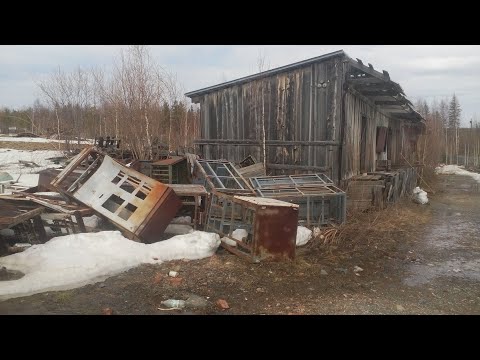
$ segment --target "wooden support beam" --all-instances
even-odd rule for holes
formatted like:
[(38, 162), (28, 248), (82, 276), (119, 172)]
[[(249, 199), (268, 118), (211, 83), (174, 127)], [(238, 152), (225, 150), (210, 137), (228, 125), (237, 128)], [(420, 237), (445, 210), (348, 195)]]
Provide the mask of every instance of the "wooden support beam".
[(386, 78), (385, 75), (367, 66), (363, 65), (363, 63), (357, 63), (359, 62), (352, 60), (354, 59), (350, 59), (350, 65), (355, 68), (360, 70), (372, 76), (376, 77), (385, 81), (390, 81), (390, 77)]
[[(264, 146), (260, 140), (250, 139), (210, 139), (200, 139), (194, 141), (195, 144), (200, 145), (227, 145), (250, 146)], [(265, 143), (266, 146), (301, 146), (341, 146), (341, 143), (336, 141), (295, 141), (273, 140), (266, 140)]]
[(394, 96), (398, 95), (398, 92), (394, 90), (387, 90), (383, 91), (375, 90), (369, 90), (357, 89), (358, 92), (362, 93), (362, 95), (370, 97), (385, 96)]
[(381, 105), (380, 107), (381, 109), (386, 111), (391, 110), (402, 110), (410, 112), (408, 111), (411, 110), (407, 107), (403, 106), (399, 104), (394, 104), (392, 105)]
[(399, 109), (401, 108), (396, 109), (386, 108), (382, 108), (381, 107), (382, 111), (389, 113), (406, 113), (406, 114), (410, 113), (410, 111), (405, 109)]
[(323, 172), (328, 170), (331, 168), (327, 167), (307, 166), (295, 165), (279, 164), (267, 163), (267, 169), (291, 170), (316, 171)]
[(402, 105), (406, 105), (407, 103), (406, 101), (396, 100), (393, 99), (389, 101), (375, 101), (375, 104), (379, 106), (392, 106), (396, 105), (400, 106)]
[(361, 78), (347, 78), (347, 82), (351, 83), (353, 85), (359, 85), (378, 84), (382, 84), (387, 85), (388, 83), (381, 79), (379, 79), (375, 77), (363, 77)]

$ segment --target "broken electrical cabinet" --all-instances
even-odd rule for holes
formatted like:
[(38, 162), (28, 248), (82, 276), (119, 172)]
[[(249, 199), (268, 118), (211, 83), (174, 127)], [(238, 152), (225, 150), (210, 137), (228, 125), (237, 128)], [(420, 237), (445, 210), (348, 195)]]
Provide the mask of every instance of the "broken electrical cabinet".
[[(259, 262), (263, 260), (273, 260), (278, 261), (295, 259), (295, 251), (298, 216), (298, 205), (272, 199), (225, 194), (214, 192), (209, 207), (206, 231), (213, 231), (231, 240), (230, 245), (223, 241), (221, 245), (227, 250), (252, 262)], [(238, 229), (244, 229), (248, 234), (247, 238), (240, 241), (235, 239), (231, 234)]]
[[(122, 231), (127, 238), (137, 241), (148, 242), (158, 241), (160, 236), (183, 204), (171, 188), (124, 165), (94, 147), (87, 147), (50, 183), (54, 188), (65, 195), (88, 206), (105, 217)], [(63, 184), (66, 178), (85, 161), (91, 165), (71, 184)]]

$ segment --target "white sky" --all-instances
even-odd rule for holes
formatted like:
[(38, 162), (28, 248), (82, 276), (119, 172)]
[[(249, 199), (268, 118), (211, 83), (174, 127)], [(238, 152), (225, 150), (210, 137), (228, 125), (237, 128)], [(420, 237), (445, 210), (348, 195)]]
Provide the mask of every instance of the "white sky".
[[(256, 73), (257, 69), (256, 63), (260, 53), (264, 54), (271, 69), (341, 49), (345, 50), (351, 58), (359, 58), (365, 63), (370, 63), (378, 70), (388, 70), (391, 79), (400, 84), (413, 103), (419, 96), (429, 101), (434, 98), (450, 97), (455, 92), (463, 109), (462, 118), (463, 125), (467, 125), (474, 113), (480, 112), (480, 45), (454, 45), (450, 46), (428, 45), (290, 45), (153, 45), (150, 50), (158, 63), (176, 73), (186, 92)], [(0, 49), (0, 107), (20, 107), (32, 104), (36, 97), (42, 97), (35, 84), (35, 80), (47, 75), (59, 66), (65, 70), (70, 70), (78, 66), (86, 67), (97, 66), (108, 68), (119, 51), (127, 46), (73, 45), (2, 45)]]

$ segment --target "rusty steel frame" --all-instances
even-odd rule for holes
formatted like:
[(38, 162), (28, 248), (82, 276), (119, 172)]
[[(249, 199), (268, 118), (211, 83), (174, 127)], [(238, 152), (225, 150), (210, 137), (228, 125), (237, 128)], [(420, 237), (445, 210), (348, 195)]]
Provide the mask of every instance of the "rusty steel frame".
[[(206, 224), (206, 231), (211, 231), (236, 242), (237, 248), (222, 241), (221, 246), (227, 250), (253, 263), (257, 263), (263, 260), (272, 260), (276, 261), (291, 260), (295, 258), (296, 237), (299, 205), (273, 199), (224, 194), (219, 192), (214, 192), (211, 196)], [(245, 229), (249, 236), (243, 241), (236, 240), (231, 236), (235, 229)]]
[(23, 199), (16, 199), (7, 197), (3, 197), (0, 201), (0, 230), (10, 228), (12, 229), (22, 237), (32, 238), (41, 243), (45, 242), (47, 239), (46, 233), (42, 223), (41, 216), (45, 209), (38, 206), (30, 201)]
[(303, 175), (250, 177), (250, 180), (257, 193), (260, 197), (279, 199), (300, 205), (299, 214), (299, 223), (308, 226), (306, 227), (330, 225), (333, 223), (341, 224), (346, 221), (346, 193), (342, 190), (334, 185), (332, 180), (324, 174), (307, 174)]
[[(231, 162), (219, 160), (203, 160), (195, 159), (195, 168), (200, 172), (201, 176), (196, 176), (193, 183), (201, 183), (207, 190), (212, 192), (216, 191), (233, 194), (240, 194), (256, 196), (255, 192), (249, 183), (237, 170)], [(229, 183), (233, 183), (237, 186), (231, 187)], [(224, 170), (224, 174), (220, 173)]]
[(181, 200), (183, 206), (194, 206), (192, 221), (189, 225), (193, 226), (196, 231), (198, 226), (203, 226), (205, 219), (204, 213), (207, 208), (208, 194), (204, 186), (200, 185), (188, 184), (173, 184), (168, 185), (173, 189), (175, 193)]
[[(183, 204), (171, 188), (122, 164), (95, 147), (91, 146), (85, 149), (50, 183), (57, 191), (91, 208), (117, 226), (127, 238), (137, 241), (148, 242), (158, 241), (160, 236)], [(81, 165), (83, 161), (88, 160), (89, 156), (93, 157), (93, 162), (72, 185), (62, 183), (72, 172)]]

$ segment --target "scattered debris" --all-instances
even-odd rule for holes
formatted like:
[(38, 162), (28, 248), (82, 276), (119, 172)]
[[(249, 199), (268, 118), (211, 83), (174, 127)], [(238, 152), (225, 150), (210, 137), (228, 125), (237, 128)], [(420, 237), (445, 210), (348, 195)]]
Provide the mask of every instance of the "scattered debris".
[[(183, 224), (193, 226), (193, 229), (202, 228), (205, 222), (208, 194), (204, 186), (196, 184), (171, 184), (170, 186), (182, 202), (182, 207), (180, 211), (188, 211), (194, 216), (185, 216), (174, 219), (173, 223)], [(188, 219), (190, 220), (179, 222), (179, 219)]]
[(399, 311), (403, 312), (405, 310), (403, 306), (401, 305), (396, 305), (396, 309)]
[(461, 272), (461, 269), (455, 268), (451, 271), (458, 273), (459, 272)]
[[(107, 218), (124, 233), (127, 238), (138, 241), (149, 242), (159, 241), (158, 236), (163, 232), (182, 205), (180, 200), (171, 188), (125, 166), (94, 147), (90, 146), (81, 151), (69, 164), (51, 183), (56, 190), (73, 199), (83, 203)], [(66, 186), (62, 181), (85, 161), (89, 162), (89, 157), (92, 157), (91, 163), (88, 167), (73, 184)]]
[(193, 176), (193, 184), (202, 184), (208, 191), (212, 192), (216, 191), (222, 193), (255, 196), (255, 192), (248, 181), (242, 176), (231, 162), (215, 160), (206, 160), (194, 159), (195, 166)]
[(222, 299), (218, 299), (216, 303), (218, 307), (222, 309), (223, 310), (229, 309), (230, 308), (226, 300)]
[(328, 275), (328, 272), (323, 269), (320, 271), (321, 276), (322, 275)]
[(161, 304), (170, 309), (183, 309), (186, 305), (186, 304), (184, 300), (168, 299), (169, 300), (162, 301)]
[[(252, 262), (259, 262), (263, 260), (293, 260), (295, 256), (295, 246), (298, 218), (298, 205), (285, 202), (274, 199), (224, 194), (214, 191), (211, 198), (206, 226), (206, 230), (215, 232), (236, 242), (238, 247), (229, 246), (225, 241), (220, 244), (227, 250)], [(242, 242), (233, 237), (233, 230), (244, 229), (248, 235)]]
[(364, 271), (364, 269), (358, 266), (354, 266), (353, 272), (357, 273), (360, 272)]
[(317, 226), (328, 225), (335, 223), (341, 224), (345, 222), (346, 218), (346, 193), (335, 185), (333, 181), (327, 176), (321, 173), (315, 174), (290, 175), (286, 176), (272, 176), (250, 177), (250, 181), (258, 196), (286, 201), (300, 205), (298, 218), (300, 223), (309, 227), (315, 225)]
[[(156, 284), (160, 283), (161, 282), (163, 278), (163, 274), (159, 273), (157, 273), (154, 278), (153, 283)], [(158, 260), (158, 258), (153, 258), (156, 260)]]
[(177, 286), (181, 285), (181, 284), (183, 280), (183, 278), (179, 277), (170, 277), (169, 280), (171, 285), (173, 286)]
[(185, 302), (185, 306), (191, 308), (204, 308), (208, 306), (208, 300), (207, 300), (203, 297), (193, 294), (191, 294), (187, 299)]
[(171, 277), (177, 277), (178, 273), (179, 272), (173, 271), (171, 271), (167, 274)]
[(110, 308), (104, 308), (102, 311), (103, 314), (106, 315), (113, 315), (113, 310)]
[(296, 246), (302, 246), (308, 243), (308, 242), (312, 237), (313, 231), (305, 227), (301, 226), (298, 226), (297, 230), (296, 241)]
[(334, 270), (338, 272), (340, 272), (346, 274), (347, 274), (348, 270), (344, 268), (335, 268)]
[(419, 204), (427, 204), (428, 202), (427, 192), (426, 192), (419, 187), (416, 187), (413, 191), (413, 201)]
[(26, 167), (40, 167), (39, 165), (32, 161), (30, 161), (18, 160), (20, 164), (24, 165)]

